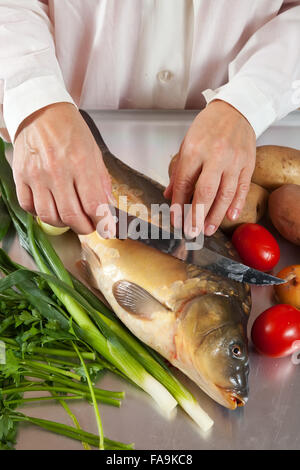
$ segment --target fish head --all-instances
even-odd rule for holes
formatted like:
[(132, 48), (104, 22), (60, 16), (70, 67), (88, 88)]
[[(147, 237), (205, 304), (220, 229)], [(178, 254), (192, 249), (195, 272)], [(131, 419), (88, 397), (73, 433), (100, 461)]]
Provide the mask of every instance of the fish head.
[(222, 295), (208, 294), (193, 299), (185, 305), (178, 330), (177, 347), (178, 356), (183, 360), (189, 369), (189, 376), (210, 396), (216, 401), (226, 407), (232, 409), (245, 404), (248, 398), (248, 381), (249, 367), (246, 332), (242, 321), (243, 317), (239, 304), (236, 300)]

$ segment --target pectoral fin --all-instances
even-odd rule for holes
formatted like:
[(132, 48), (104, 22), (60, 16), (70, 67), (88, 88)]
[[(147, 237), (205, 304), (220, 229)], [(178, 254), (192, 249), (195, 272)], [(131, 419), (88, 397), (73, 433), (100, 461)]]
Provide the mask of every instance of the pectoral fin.
[(83, 243), (82, 246), (82, 259), (80, 265), (81, 272), (86, 280), (87, 280), (92, 287), (99, 289), (97, 281), (95, 277), (94, 273), (97, 268), (101, 267), (101, 263), (98, 257), (94, 252), (87, 244)]
[(125, 280), (121, 280), (116, 282), (113, 286), (113, 293), (115, 298), (119, 305), (129, 313), (149, 319), (150, 319), (153, 313), (158, 311), (165, 312), (167, 311), (167, 307), (160, 302), (144, 289), (138, 285)]

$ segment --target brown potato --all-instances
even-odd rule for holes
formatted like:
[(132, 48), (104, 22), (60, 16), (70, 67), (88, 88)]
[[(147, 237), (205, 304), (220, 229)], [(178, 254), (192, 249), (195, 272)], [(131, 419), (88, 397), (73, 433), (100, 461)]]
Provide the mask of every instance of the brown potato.
[(300, 213), (299, 209), (300, 205), (300, 185), (292, 184), (288, 184), (282, 186), (270, 194), (268, 208), (269, 214), (273, 224), (280, 234), (285, 238), (296, 245), (300, 245)]
[(269, 195), (268, 191), (255, 183), (251, 183), (250, 188), (246, 200), (245, 205), (240, 216), (237, 220), (233, 221), (229, 220), (226, 215), (223, 220), (220, 227), (225, 231), (229, 232), (234, 230), (235, 228), (243, 223), (257, 223), (263, 216), (265, 212), (267, 207), (267, 203)]
[(256, 156), (256, 164), (252, 179), (253, 182), (269, 190), (273, 190), (285, 184), (300, 184), (300, 151), (292, 148), (269, 145), (257, 147)]
[(293, 306), (300, 309), (300, 265), (293, 265), (285, 268), (280, 271), (276, 276), (282, 279), (286, 279), (288, 282), (278, 285), (274, 286), (275, 293), (276, 299), (279, 303), (285, 303)]

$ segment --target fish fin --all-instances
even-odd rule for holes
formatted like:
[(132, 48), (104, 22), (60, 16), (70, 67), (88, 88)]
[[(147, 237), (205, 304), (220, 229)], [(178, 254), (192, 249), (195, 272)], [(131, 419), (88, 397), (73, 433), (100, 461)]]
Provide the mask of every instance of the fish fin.
[(99, 290), (96, 280), (93, 274), (87, 261), (82, 259), (76, 262), (76, 265), (79, 271), (81, 276), (85, 279), (90, 286)]
[(91, 272), (89, 265), (87, 261), (81, 259), (76, 262), (76, 266), (79, 271), (81, 275), (81, 276), (88, 282), (90, 289), (91, 287), (97, 290), (96, 295), (107, 307), (111, 309), (112, 308), (100, 290), (92, 273)]
[(82, 273), (84, 277), (90, 285), (95, 288), (99, 289), (98, 284), (93, 272), (93, 269), (101, 267), (101, 263), (99, 258), (98, 257), (94, 252), (87, 244), (83, 243), (82, 246), (82, 258), (80, 261), (80, 268)]
[(114, 283), (113, 288), (113, 294), (116, 300), (121, 307), (129, 313), (149, 319), (152, 317), (153, 312), (158, 311), (164, 311), (168, 308), (160, 302), (148, 292), (144, 289), (138, 285), (125, 280), (121, 280)]

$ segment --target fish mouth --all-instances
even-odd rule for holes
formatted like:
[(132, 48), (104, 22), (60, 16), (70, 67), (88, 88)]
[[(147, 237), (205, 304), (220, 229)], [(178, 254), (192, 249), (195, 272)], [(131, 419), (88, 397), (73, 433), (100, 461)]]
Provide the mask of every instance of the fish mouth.
[(238, 392), (232, 389), (220, 387), (221, 386), (217, 386), (217, 387), (221, 393), (226, 403), (228, 408), (234, 410), (238, 407), (243, 407), (247, 403), (248, 399), (247, 393), (243, 392)]
[(235, 402), (236, 405), (235, 408), (238, 407), (243, 407), (247, 403), (248, 399), (247, 397), (243, 397), (240, 395), (232, 391), (230, 397), (233, 402)]

